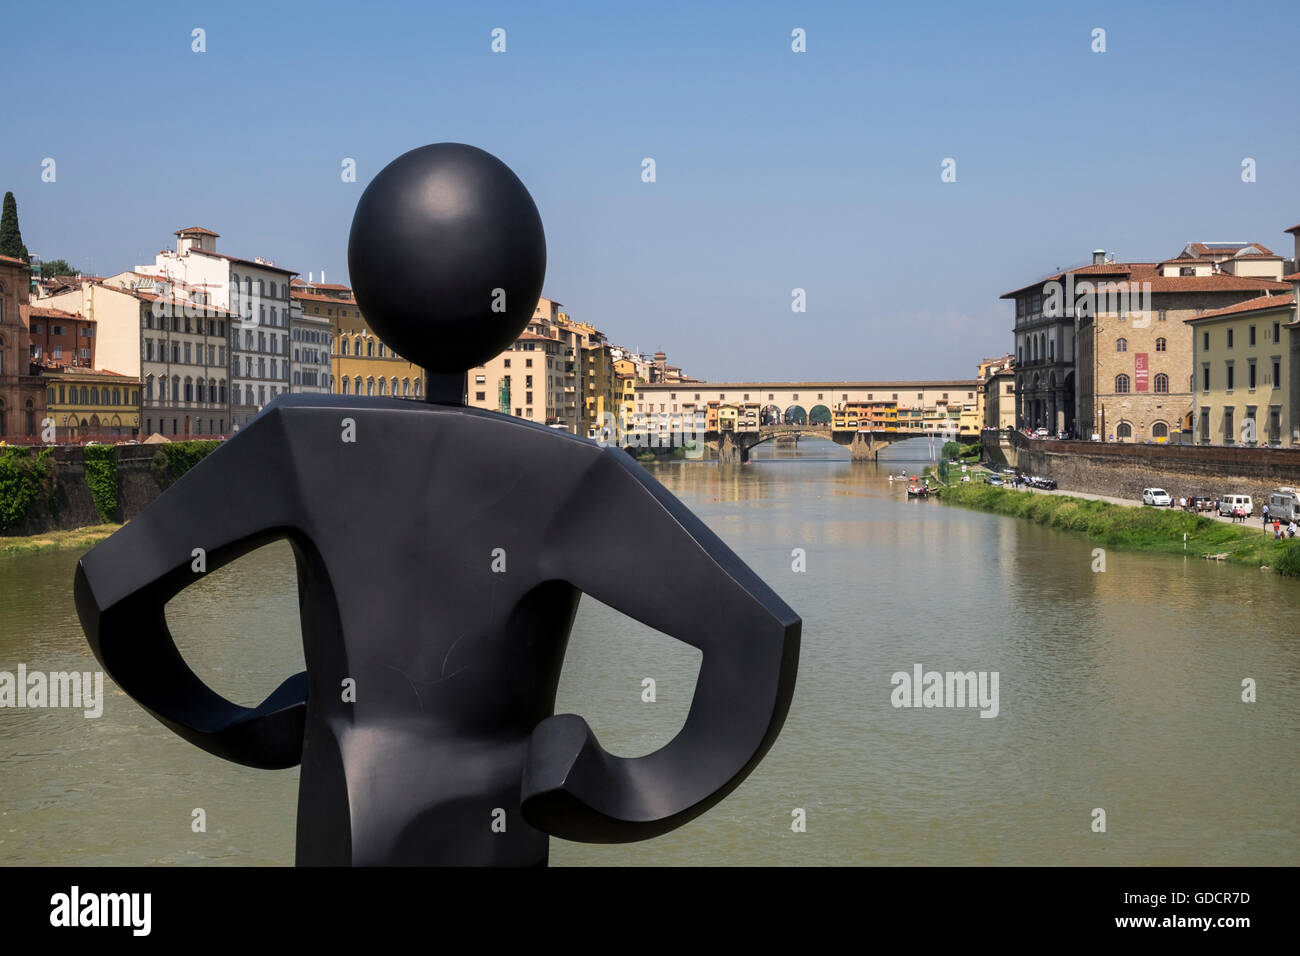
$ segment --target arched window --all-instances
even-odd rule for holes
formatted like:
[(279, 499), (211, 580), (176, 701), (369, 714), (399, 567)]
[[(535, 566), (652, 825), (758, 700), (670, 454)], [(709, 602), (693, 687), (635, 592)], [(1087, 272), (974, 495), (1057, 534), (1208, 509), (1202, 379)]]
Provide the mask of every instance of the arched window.
[(386, 380), (381, 377), (378, 380), (378, 396), (384, 396), (386, 392)]
[(147, 375), (145, 383), (144, 396), (146, 401), (153, 401), (154, 381), (154, 375)]
[(1162, 352), (1167, 351), (1167, 340), (1162, 337), (1156, 339), (1155, 351)]
[(340, 340), (340, 350), (342, 355), (345, 356), (349, 355), (349, 340), (345, 337)]
[(1130, 390), (1130, 380), (1128, 375), (1120, 373), (1115, 379), (1115, 393), (1128, 393)]
[(342, 379), (342, 394), (349, 394), (350, 377), (345, 375)]
[[(274, 280), (270, 284), (270, 294), (271, 298), (278, 298), (277, 291), (277, 284)], [(274, 311), (273, 314), (274, 317)]]
[(358, 376), (354, 381), (354, 394), (358, 395), (362, 394), (362, 379)]
[(1152, 427), (1152, 437), (1156, 439), (1167, 439), (1169, 432), (1168, 425), (1162, 422), (1155, 422)]
[(414, 397), (420, 397), (422, 389), (422, 380), (418, 378), (414, 381), (413, 387)]
[(1130, 423), (1122, 422), (1118, 424), (1116, 431), (1116, 437), (1119, 439), (1128, 439), (1132, 437), (1132, 427)]
[(1154, 381), (1154, 391), (1157, 393), (1169, 393), (1169, 380), (1167, 374), (1161, 373), (1155, 376)]
[(378, 344), (378, 353), (379, 357), (385, 357), (386, 353), (386, 347), (382, 341)]
[(366, 396), (375, 396), (375, 382), (373, 378), (368, 378), (366, 381)]
[(1024, 364), (1024, 350), (1023, 345), (1017, 347), (1017, 364)]
[(373, 357), (375, 352), (375, 345), (374, 340), (369, 340), (367, 343), (367, 357)]
[(264, 297), (266, 292), (264, 280), (259, 279), (258, 281), (259, 295)]
[(1128, 345), (1126, 338), (1122, 337), (1116, 339), (1115, 348), (1117, 352), (1126, 352)]
[(181, 381), (179, 376), (173, 376), (172, 383), (172, 393), (171, 397), (173, 401), (179, 401), (181, 397)]
[(409, 379), (402, 379), (402, 397), (410, 397), (411, 391), (411, 384)]

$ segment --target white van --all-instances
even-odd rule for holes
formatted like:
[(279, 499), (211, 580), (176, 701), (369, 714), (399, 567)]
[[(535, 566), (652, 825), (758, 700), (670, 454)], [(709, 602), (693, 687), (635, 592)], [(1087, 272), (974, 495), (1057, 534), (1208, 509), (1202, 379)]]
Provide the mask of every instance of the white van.
[(1275, 517), (1282, 521), (1289, 521), (1293, 519), (1300, 519), (1300, 492), (1291, 487), (1280, 487), (1269, 494), (1268, 503), (1270, 518)]
[(1225, 516), (1233, 515), (1234, 509), (1243, 508), (1248, 517), (1253, 514), (1253, 499), (1247, 495), (1220, 495), (1219, 514)]

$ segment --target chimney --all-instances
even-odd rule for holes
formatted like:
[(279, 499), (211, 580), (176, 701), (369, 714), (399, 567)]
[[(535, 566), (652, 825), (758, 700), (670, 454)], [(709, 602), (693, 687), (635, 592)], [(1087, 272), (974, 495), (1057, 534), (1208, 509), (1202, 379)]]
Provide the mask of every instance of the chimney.
[(1100, 265), (1105, 263), (1105, 249), (1094, 249), (1092, 255), (1092, 265)]

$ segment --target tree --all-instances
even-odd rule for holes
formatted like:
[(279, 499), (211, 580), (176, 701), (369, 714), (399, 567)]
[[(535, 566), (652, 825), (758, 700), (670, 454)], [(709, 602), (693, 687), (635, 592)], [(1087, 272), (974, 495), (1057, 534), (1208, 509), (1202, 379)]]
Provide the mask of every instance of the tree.
[(17, 217), (16, 201), (11, 191), (5, 193), (2, 210), (0, 210), (0, 255), (21, 259), (26, 262), (29, 258), (28, 251), (23, 243)]
[(41, 264), (41, 273), (43, 277), (56, 276), (71, 276), (79, 274), (79, 270), (73, 267), (64, 259), (45, 260)]

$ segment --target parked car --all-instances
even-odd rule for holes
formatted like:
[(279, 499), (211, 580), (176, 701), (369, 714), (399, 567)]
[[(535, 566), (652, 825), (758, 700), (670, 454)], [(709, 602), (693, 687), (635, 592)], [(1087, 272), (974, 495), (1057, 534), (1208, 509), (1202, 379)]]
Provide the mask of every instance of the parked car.
[(1171, 498), (1167, 492), (1160, 488), (1145, 488), (1142, 494), (1142, 501), (1144, 505), (1167, 507), (1173, 506)]
[(1186, 499), (1186, 503), (1185, 510), (1192, 512), (1205, 512), (1213, 510), (1214, 503), (1213, 499), (1207, 496), (1193, 496)]
[(1253, 499), (1247, 495), (1222, 495), (1219, 500), (1219, 514), (1223, 516), (1231, 516), (1236, 509), (1242, 509), (1247, 517), (1253, 515)]
[(1270, 517), (1283, 521), (1289, 521), (1295, 519), (1300, 519), (1300, 492), (1291, 487), (1280, 487), (1270, 493), (1268, 499), (1268, 505)]
[(1057, 484), (1056, 480), (1049, 477), (1040, 476), (1029, 479), (1030, 484), (1034, 487), (1046, 490), (1053, 490), (1057, 488)]
[(985, 480), (986, 484), (994, 486), (1002, 486), (1005, 484), (1003, 479), (1000, 475), (994, 474), (989, 474)]
[(1034, 437), (1042, 439), (1043, 438), (1047, 438), (1050, 434), (1048, 429), (1044, 427), (1040, 427), (1034, 431)]

